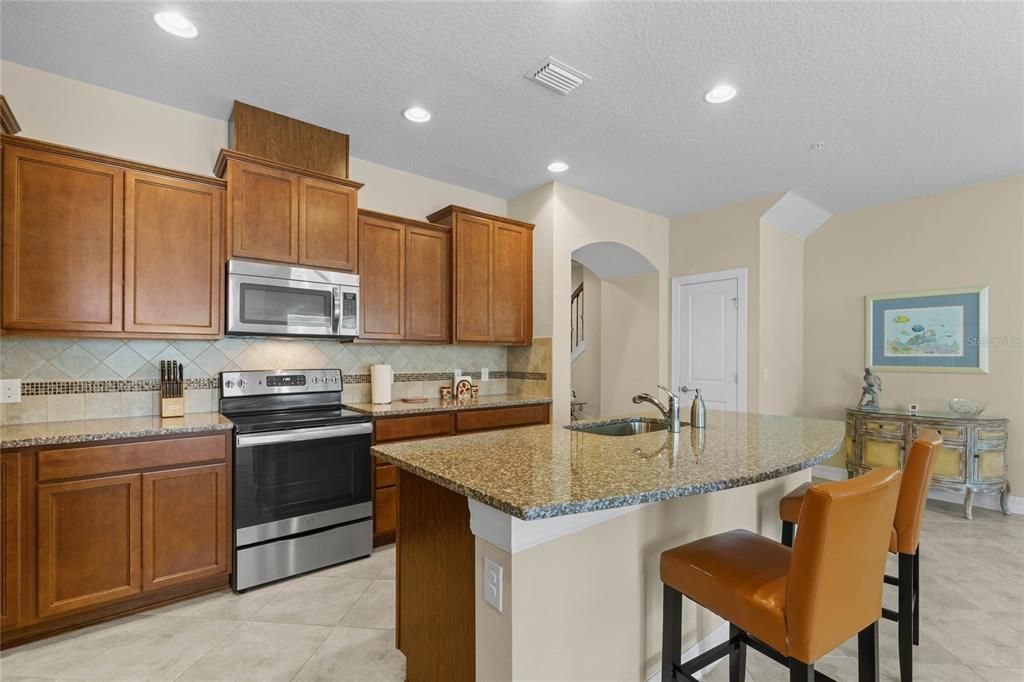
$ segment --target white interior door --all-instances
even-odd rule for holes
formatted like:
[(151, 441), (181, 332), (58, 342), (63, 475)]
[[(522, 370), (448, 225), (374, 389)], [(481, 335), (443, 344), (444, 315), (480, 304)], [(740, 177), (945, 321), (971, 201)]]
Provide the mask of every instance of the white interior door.
[(695, 389), (700, 388), (707, 408), (733, 411), (745, 409), (745, 288), (745, 272), (732, 272), (684, 277), (673, 279), (673, 369), (675, 389), (691, 400)]

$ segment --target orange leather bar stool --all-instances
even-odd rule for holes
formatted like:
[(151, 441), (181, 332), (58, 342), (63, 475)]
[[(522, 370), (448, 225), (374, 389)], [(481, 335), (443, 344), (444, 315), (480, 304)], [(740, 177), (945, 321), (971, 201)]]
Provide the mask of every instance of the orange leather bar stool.
[[(728, 654), (731, 682), (744, 680), (747, 645), (789, 667), (791, 682), (831, 679), (814, 669), (813, 663), (857, 633), (860, 682), (875, 682), (879, 679), (878, 622), (881, 616), (882, 586), (888, 542), (898, 496), (900, 472), (880, 468), (856, 479), (816, 486), (808, 490), (799, 517), (801, 530), (793, 548), (741, 529), (712, 536), (665, 551), (661, 554), (660, 571), (664, 589), (662, 681), (695, 680), (694, 673)], [(730, 640), (681, 664), (681, 599), (684, 595), (730, 622)]]
[[(919, 644), (919, 627), (920, 609), (919, 586), (920, 555), (919, 550), (920, 534), (929, 484), (934, 466), (936, 453), (942, 444), (942, 439), (936, 431), (924, 430), (914, 442), (904, 464), (902, 479), (894, 523), (890, 536), (889, 551), (898, 555), (898, 576), (884, 576), (884, 582), (898, 587), (898, 611), (883, 609), (883, 616), (898, 623), (900, 678), (902, 682), (912, 682), (913, 664), (912, 645)], [(804, 484), (780, 499), (780, 516), (783, 521), (782, 543), (792, 547), (794, 527), (797, 523), (804, 497), (811, 484)]]

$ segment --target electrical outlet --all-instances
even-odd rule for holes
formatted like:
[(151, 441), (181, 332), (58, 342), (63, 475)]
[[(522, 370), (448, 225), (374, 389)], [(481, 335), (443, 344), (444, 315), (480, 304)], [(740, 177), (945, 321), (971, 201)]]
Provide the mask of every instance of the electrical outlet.
[(462, 377), (462, 370), (457, 368), (453, 370), (454, 379), (456, 380), (456, 381)]
[(502, 577), (503, 569), (501, 565), (489, 559), (485, 558), (483, 587), (484, 593), (484, 600), (498, 611), (502, 612)]
[(0, 380), (0, 403), (21, 403), (21, 380), (17, 379), (11, 380)]
[(481, 369), (481, 381), (484, 382), (489, 381), (489, 368), (485, 367)]

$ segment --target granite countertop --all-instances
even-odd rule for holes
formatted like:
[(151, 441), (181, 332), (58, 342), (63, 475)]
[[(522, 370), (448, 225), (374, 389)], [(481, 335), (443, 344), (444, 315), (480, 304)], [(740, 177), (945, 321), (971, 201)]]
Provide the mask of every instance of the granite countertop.
[[(546, 425), (376, 446), (373, 454), (397, 466), (520, 519), (530, 520), (626, 506), (736, 487), (776, 478), (814, 466), (838, 451), (844, 437), (845, 423), (840, 421), (709, 411), (707, 428), (702, 431), (685, 426), (678, 435), (663, 431), (624, 437), (603, 436)], [(575, 424), (613, 422), (622, 418), (581, 421)]]
[(156, 416), (129, 417), (8, 425), (0, 427), (0, 448), (6, 449), (86, 442), (150, 437), (157, 436), (233, 429), (233, 423), (218, 413), (188, 413), (184, 417), (164, 418)]
[(538, 396), (528, 396), (509, 394), (499, 394), (495, 395), (481, 395), (475, 402), (459, 404), (454, 401), (443, 402), (439, 399), (432, 399), (419, 403), (405, 403), (396, 398), (392, 403), (380, 405), (369, 403), (345, 403), (344, 407), (353, 411), (371, 415), (375, 417), (407, 415), (426, 413), (447, 412), (541, 404), (548, 404), (552, 402), (550, 397)]

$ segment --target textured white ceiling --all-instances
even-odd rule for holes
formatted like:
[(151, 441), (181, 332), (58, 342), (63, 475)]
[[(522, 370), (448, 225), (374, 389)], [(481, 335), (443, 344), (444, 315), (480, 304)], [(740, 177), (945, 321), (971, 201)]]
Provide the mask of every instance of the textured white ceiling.
[[(184, 2), (170, 3), (199, 25), (199, 38), (185, 41), (161, 32), (150, 17), (164, 2), (3, 2), (0, 6), (0, 57), (207, 115), (226, 118), (235, 98), (351, 134), (355, 156), (503, 197), (512, 197), (552, 179), (544, 167), (556, 157), (572, 165), (560, 182), (670, 217), (791, 189), (831, 213), (1024, 171), (1024, 3), (815, 2), (685, 3)], [(593, 76), (577, 92), (563, 97), (526, 80), (522, 75), (550, 54)], [(712, 107), (701, 100), (705, 90), (721, 80), (736, 84), (740, 95), (731, 103)], [(413, 102), (429, 108), (435, 117), (423, 127), (407, 123), (399, 113)], [(808, 151), (816, 140), (826, 143), (823, 151)]]

